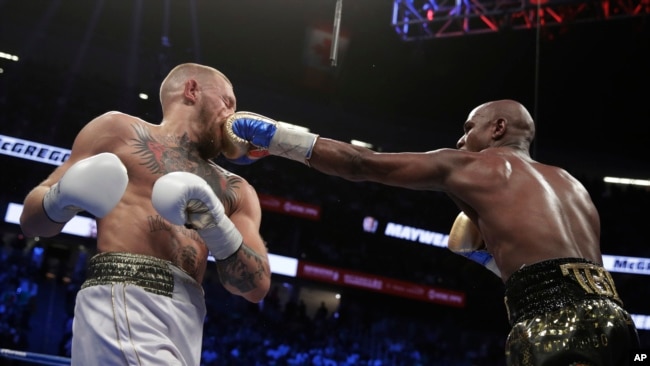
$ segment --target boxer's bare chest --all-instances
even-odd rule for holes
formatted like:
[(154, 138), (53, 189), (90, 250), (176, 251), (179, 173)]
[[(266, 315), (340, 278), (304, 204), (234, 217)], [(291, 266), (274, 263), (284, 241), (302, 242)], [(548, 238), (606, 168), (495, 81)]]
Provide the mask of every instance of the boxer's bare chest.
[(133, 168), (148, 186), (152, 186), (156, 179), (167, 173), (178, 171), (190, 172), (201, 177), (209, 184), (225, 206), (227, 213), (231, 212), (237, 204), (237, 192), (241, 179), (218, 166), (212, 162), (201, 158), (196, 144), (189, 139), (187, 135), (180, 136), (159, 134), (139, 125), (134, 125), (135, 132), (132, 138), (128, 141), (131, 160), (134, 164)]
[(144, 124), (134, 123), (131, 134), (125, 138), (119, 152), (120, 157), (127, 167), (130, 185), (130, 198), (129, 213), (132, 217), (129, 227), (137, 227), (130, 235), (139, 239), (132, 241), (137, 247), (136, 251), (171, 261), (184, 270), (200, 283), (204, 273), (208, 251), (196, 231), (183, 226), (172, 225), (161, 217), (145, 200), (150, 200), (152, 188), (157, 179), (170, 172), (183, 171), (195, 174), (203, 178), (212, 188), (223, 204), (227, 214), (232, 213), (239, 204), (241, 178), (231, 173), (208, 160), (202, 159), (195, 144), (186, 135), (176, 136), (161, 134)]

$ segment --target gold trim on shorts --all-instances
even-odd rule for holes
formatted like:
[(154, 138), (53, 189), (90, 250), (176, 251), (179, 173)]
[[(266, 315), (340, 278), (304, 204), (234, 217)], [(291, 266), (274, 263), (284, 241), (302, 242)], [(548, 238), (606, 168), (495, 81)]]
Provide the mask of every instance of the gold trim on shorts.
[(105, 252), (94, 256), (90, 260), (86, 281), (81, 286), (82, 289), (93, 286), (112, 284), (131, 284), (142, 288), (146, 291), (162, 296), (172, 297), (174, 288), (174, 278), (173, 273), (170, 267), (170, 262), (150, 256), (128, 253)]
[(614, 285), (614, 282), (609, 272), (603, 267), (588, 263), (568, 263), (559, 265), (563, 275), (575, 280), (587, 293), (599, 295), (611, 298), (620, 303), (622, 303)]

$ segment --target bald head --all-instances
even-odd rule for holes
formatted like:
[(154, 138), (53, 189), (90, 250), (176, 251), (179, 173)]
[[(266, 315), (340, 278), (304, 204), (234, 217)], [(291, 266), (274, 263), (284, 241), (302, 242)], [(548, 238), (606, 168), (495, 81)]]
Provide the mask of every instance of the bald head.
[(502, 119), (506, 121), (511, 134), (514, 132), (514, 136), (523, 138), (528, 144), (532, 143), (535, 135), (535, 125), (532, 117), (526, 108), (520, 103), (514, 100), (506, 99), (502, 100), (498, 100), (485, 103), (474, 109), (487, 116), (489, 120)]
[(214, 68), (194, 63), (185, 63), (179, 65), (172, 69), (162, 83), (160, 89), (160, 101), (164, 111), (165, 107), (173, 100), (178, 97), (182, 96), (185, 83), (191, 79), (195, 80), (201, 84), (213, 80), (215, 76), (222, 77), (231, 87), (232, 85), (225, 75)]

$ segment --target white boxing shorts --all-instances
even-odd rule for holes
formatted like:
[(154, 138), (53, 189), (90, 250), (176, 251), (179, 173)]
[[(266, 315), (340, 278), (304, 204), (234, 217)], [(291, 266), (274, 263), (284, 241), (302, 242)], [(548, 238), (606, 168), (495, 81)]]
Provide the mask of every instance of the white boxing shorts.
[(77, 295), (74, 316), (71, 360), (73, 366), (104, 365), (200, 365), (204, 319), (206, 314), (204, 294), (202, 286), (181, 269), (170, 262), (148, 256), (125, 253), (102, 253), (91, 258), (87, 278)]

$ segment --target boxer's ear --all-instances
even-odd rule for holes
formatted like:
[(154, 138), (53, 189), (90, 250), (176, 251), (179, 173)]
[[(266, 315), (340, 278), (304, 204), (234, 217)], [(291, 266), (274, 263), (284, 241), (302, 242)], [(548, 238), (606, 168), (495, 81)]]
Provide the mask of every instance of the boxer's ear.
[(492, 137), (494, 140), (498, 140), (502, 138), (505, 134), (507, 130), (507, 126), (508, 124), (506, 120), (502, 118), (500, 118), (493, 122), (493, 130)]

